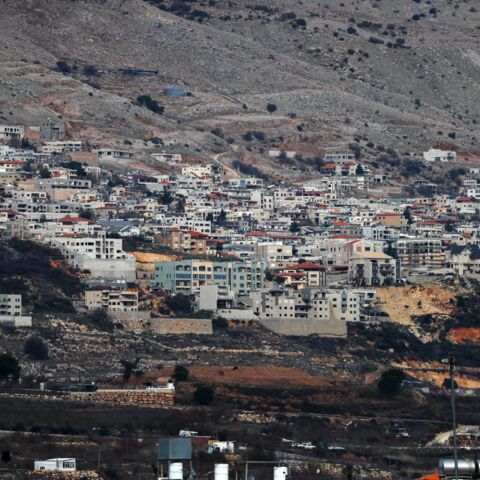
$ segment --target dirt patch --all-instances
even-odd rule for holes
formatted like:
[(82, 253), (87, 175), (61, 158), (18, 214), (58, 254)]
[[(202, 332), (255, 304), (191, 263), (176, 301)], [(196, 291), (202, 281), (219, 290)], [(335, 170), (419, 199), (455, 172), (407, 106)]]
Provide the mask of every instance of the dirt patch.
[(294, 368), (282, 367), (255, 367), (251, 366), (239, 367), (224, 366), (216, 367), (211, 367), (194, 367), (190, 368), (190, 379), (198, 381), (218, 384), (231, 385), (238, 385), (254, 387), (276, 387), (280, 386), (285, 387), (326, 387), (341, 383), (346, 379), (321, 376), (314, 376)]
[(137, 262), (144, 263), (166, 262), (170, 261), (174, 261), (178, 259), (178, 256), (163, 254), (149, 253), (136, 251), (131, 253), (135, 258)]
[(447, 339), (452, 343), (457, 344), (480, 344), (480, 328), (471, 327), (469, 328), (458, 328), (450, 330), (447, 335)]
[(434, 284), (420, 286), (406, 286), (381, 288), (377, 290), (377, 296), (379, 301), (379, 305), (389, 316), (391, 321), (402, 324), (413, 325), (412, 316), (416, 316), (429, 314), (440, 315), (448, 315), (453, 313), (455, 309), (455, 304), (454, 300), (456, 292), (442, 288)]
[[(401, 368), (410, 376), (418, 380), (430, 383), (437, 387), (442, 387), (444, 381), (449, 375), (448, 370), (448, 365), (438, 362), (422, 362), (408, 361), (397, 365)], [(457, 371), (455, 374), (455, 380), (460, 388), (464, 388), (468, 389), (475, 388), (480, 388), (480, 380), (466, 373), (461, 373)], [(443, 371), (434, 371), (438, 369)]]

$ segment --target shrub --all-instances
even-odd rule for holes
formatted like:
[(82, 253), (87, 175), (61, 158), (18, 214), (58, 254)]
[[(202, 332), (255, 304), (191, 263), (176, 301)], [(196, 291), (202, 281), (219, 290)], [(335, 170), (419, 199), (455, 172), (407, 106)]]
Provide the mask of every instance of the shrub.
[(213, 402), (214, 396), (214, 390), (212, 386), (206, 385), (199, 385), (194, 393), (194, 400), (196, 404), (203, 405), (207, 405)]
[(150, 97), (149, 95), (142, 95), (137, 97), (137, 101), (138, 105), (142, 106), (155, 113), (160, 114), (160, 115), (164, 113), (164, 107), (158, 104), (158, 102)]
[(100, 76), (98, 69), (93, 65), (85, 65), (83, 69), (83, 71), (84, 75), (89, 76)]
[(292, 20), (291, 25), (294, 28), (306, 28), (307, 24), (306, 20), (302, 18), (298, 18), (294, 20)]
[(24, 348), (24, 353), (29, 356), (33, 360), (47, 360), (49, 357), (49, 353), (47, 344), (39, 337), (35, 336), (31, 336), (25, 341)]
[(58, 72), (65, 73), (71, 73), (72, 71), (72, 69), (70, 65), (66, 62), (62, 60), (60, 60), (56, 62), (56, 69)]
[(106, 311), (102, 307), (94, 310), (89, 314), (87, 318), (87, 322), (92, 322), (93, 326), (101, 331), (109, 332), (113, 332), (114, 326)]
[(287, 13), (282, 13), (279, 17), (279, 21), (283, 21), (292, 20), (296, 18), (296, 14), (293, 12), (285, 12)]
[(273, 113), (273, 112), (277, 111), (277, 107), (276, 105), (272, 103), (268, 103), (266, 108), (269, 113)]
[(191, 301), (189, 297), (181, 293), (176, 295), (165, 298), (165, 303), (169, 309), (176, 313), (189, 314), (192, 312), (192, 306)]
[(189, 374), (189, 370), (184, 366), (180, 365), (176, 365), (174, 370), (173, 377), (175, 380), (180, 381), (186, 381), (188, 378)]
[(400, 369), (393, 368), (383, 372), (379, 381), (377, 385), (378, 390), (382, 395), (391, 396), (397, 394), (401, 391), (402, 383), (405, 378), (404, 372)]
[(17, 359), (10, 355), (5, 353), (6, 354), (0, 354), (0, 379), (6, 379), (10, 377), (14, 379), (18, 379), (20, 372), (21, 368), (20, 367)]

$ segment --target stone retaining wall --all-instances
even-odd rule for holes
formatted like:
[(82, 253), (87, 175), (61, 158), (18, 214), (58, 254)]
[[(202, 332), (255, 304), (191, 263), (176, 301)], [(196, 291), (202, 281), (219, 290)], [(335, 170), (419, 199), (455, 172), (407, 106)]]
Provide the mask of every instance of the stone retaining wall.
[(31, 480), (102, 480), (96, 472), (92, 471), (59, 472), (57, 471), (30, 471), (20, 478)]
[(347, 334), (347, 322), (343, 321), (313, 319), (260, 319), (260, 323), (267, 328), (280, 335), (297, 336), (306, 336), (314, 334), (325, 337), (340, 338), (346, 338)]
[(213, 333), (212, 320), (208, 319), (173, 318), (156, 318), (151, 320), (151, 327), (154, 332), (161, 334), (174, 334), (178, 335), (187, 334), (205, 334), (210, 335)]
[(158, 407), (170, 407), (174, 405), (174, 390), (160, 389), (131, 390), (111, 389), (107, 390), (98, 390), (95, 392), (71, 392), (72, 399), (86, 401), (110, 403), (118, 405), (132, 405)]

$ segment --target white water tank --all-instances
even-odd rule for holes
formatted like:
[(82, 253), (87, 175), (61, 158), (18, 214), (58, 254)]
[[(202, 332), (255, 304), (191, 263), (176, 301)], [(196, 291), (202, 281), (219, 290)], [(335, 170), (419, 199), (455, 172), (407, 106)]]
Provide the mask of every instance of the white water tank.
[(288, 467), (284, 466), (277, 466), (275, 467), (274, 468), (274, 480), (286, 480), (288, 476)]
[(169, 466), (169, 479), (172, 480), (183, 480), (183, 464), (179, 462), (175, 462), (177, 463), (171, 463)]
[(228, 480), (229, 476), (229, 465), (227, 464), (215, 464), (214, 471), (214, 480)]

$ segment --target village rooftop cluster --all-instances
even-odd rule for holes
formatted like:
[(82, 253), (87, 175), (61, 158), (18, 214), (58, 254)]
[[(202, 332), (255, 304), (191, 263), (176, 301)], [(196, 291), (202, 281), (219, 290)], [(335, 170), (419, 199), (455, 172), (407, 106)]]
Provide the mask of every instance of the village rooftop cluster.
[[(4, 239), (21, 238), (48, 245), (60, 251), (70, 268), (80, 277), (86, 289), (76, 303), (82, 310), (102, 310), (133, 328), (152, 327), (163, 333), (212, 333), (211, 318), (234, 322), (258, 322), (278, 334), (346, 337), (348, 322), (384, 321), (386, 317), (377, 303), (376, 288), (419, 281), (433, 274), (478, 278), (480, 271), (480, 250), (478, 246), (478, 169), (472, 168), (454, 196), (436, 195), (412, 198), (390, 195), (389, 174), (370, 171), (369, 165), (358, 161), (348, 148), (327, 152), (318, 176), (293, 183), (268, 181), (256, 176), (248, 176), (199, 155), (180, 153), (174, 146), (142, 152), (114, 147), (93, 148), (85, 142), (66, 138), (63, 122), (48, 120), (38, 126), (0, 125), (0, 234)], [(22, 296), (0, 291), (0, 322), (12, 322), (17, 326), (30, 326), (36, 319), (22, 309)], [(456, 152), (432, 149), (418, 156), (418, 162), (455, 163)], [(288, 156), (289, 152), (270, 151), (270, 156)]]

